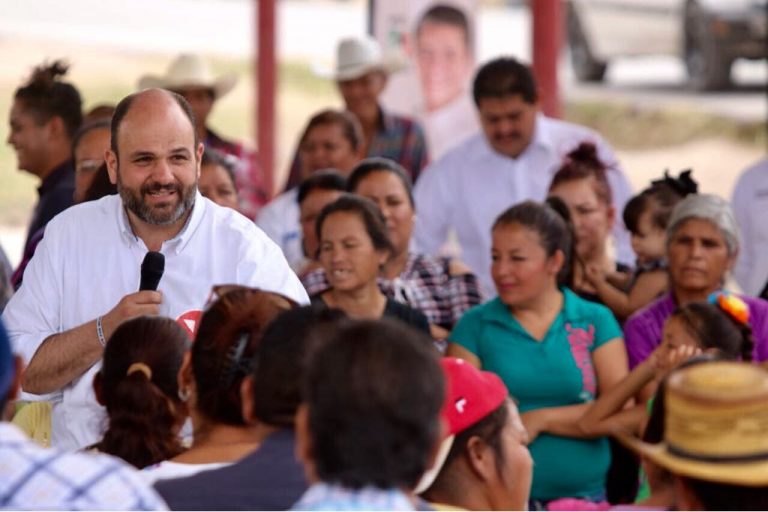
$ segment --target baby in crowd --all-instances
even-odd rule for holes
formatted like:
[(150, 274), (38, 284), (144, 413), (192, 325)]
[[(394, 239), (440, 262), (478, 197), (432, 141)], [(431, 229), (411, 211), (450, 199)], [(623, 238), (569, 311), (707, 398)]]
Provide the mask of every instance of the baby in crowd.
[(610, 274), (595, 265), (588, 265), (586, 269), (586, 277), (595, 288), (598, 295), (605, 305), (609, 307), (620, 320), (628, 318), (634, 312), (653, 301), (668, 288), (666, 264), (666, 228), (673, 209), (688, 194), (697, 193), (698, 185), (691, 177), (691, 170), (685, 170), (677, 178), (671, 177), (666, 171), (663, 178), (652, 182), (650, 186), (634, 197), (628, 202), (623, 212), (623, 220), (631, 235), (632, 247), (637, 257), (637, 263), (634, 272), (630, 275), (619, 273)]

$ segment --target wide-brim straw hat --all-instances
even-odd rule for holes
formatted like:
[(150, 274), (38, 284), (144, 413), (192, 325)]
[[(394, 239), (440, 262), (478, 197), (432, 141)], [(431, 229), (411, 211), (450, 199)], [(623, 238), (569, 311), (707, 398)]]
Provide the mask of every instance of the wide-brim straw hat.
[(321, 66), (315, 66), (316, 74), (339, 81), (351, 80), (359, 78), (372, 71), (382, 71), (387, 75), (404, 69), (407, 65), (405, 60), (402, 56), (391, 54), (385, 54), (378, 41), (368, 36), (360, 38), (345, 38), (339, 42), (337, 49), (335, 68), (331, 70)]
[(139, 79), (138, 86), (140, 90), (151, 88), (162, 88), (172, 90), (177, 90), (196, 87), (211, 89), (214, 93), (215, 98), (219, 98), (232, 90), (237, 82), (237, 76), (231, 73), (215, 77), (208, 64), (201, 56), (194, 54), (181, 54), (170, 64), (165, 74), (160, 76), (149, 74), (143, 76)]
[(664, 442), (657, 444), (645, 443), (631, 435), (618, 435), (619, 439), (632, 449), (659, 465), (678, 475), (709, 481), (735, 485), (757, 487), (768, 486), (768, 371), (752, 364), (733, 362), (711, 362), (679, 370), (669, 377), (665, 397), (665, 419)]

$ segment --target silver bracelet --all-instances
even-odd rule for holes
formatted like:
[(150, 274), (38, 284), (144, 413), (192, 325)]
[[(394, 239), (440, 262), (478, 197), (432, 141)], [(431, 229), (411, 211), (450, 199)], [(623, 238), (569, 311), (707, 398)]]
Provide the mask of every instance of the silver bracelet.
[(106, 340), (104, 335), (102, 321), (103, 317), (99, 316), (96, 320), (96, 325), (97, 333), (100, 344), (104, 347), (106, 346)]

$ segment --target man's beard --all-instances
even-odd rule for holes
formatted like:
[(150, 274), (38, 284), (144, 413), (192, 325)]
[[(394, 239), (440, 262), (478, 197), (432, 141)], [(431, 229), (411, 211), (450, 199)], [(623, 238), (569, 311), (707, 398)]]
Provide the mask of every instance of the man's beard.
[[(117, 188), (124, 206), (133, 213), (141, 220), (149, 224), (161, 226), (173, 224), (184, 216), (194, 205), (197, 188), (197, 181), (184, 189), (177, 180), (172, 184), (162, 185), (156, 182), (151, 182), (143, 184), (138, 192), (123, 185), (118, 172)], [(166, 206), (161, 209), (155, 206), (150, 206), (144, 199), (148, 194), (165, 190), (175, 192), (175, 204), (171, 209)]]

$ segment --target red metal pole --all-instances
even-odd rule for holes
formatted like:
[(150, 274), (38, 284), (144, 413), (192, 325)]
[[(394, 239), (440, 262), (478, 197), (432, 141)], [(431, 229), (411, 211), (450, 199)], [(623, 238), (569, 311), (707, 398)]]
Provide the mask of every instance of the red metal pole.
[(274, 193), (275, 153), (275, 142), (274, 138), (275, 128), (276, 76), (276, 60), (275, 39), (276, 15), (275, 0), (255, 0), (257, 8), (257, 50), (255, 63), (257, 80), (255, 84), (257, 101), (256, 109), (254, 114), (257, 128), (257, 141), (260, 163), (264, 173), (265, 186), (271, 197)]
[(532, 46), (533, 60), (532, 66), (540, 91), (540, 101), (543, 112), (550, 117), (560, 117), (561, 113), (557, 72), (559, 52), (562, 45), (563, 27), (562, 4), (561, 0), (530, 0), (533, 28), (533, 42)]

